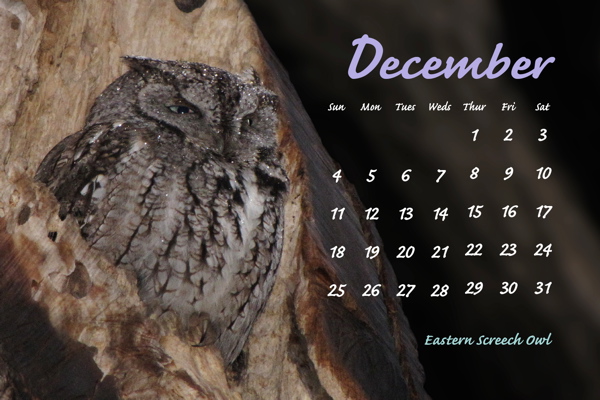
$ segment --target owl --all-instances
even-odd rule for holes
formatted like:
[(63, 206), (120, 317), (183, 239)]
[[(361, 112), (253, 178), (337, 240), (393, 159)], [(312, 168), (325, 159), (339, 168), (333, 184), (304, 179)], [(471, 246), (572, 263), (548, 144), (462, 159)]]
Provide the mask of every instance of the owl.
[(258, 82), (257, 78), (246, 80), (229, 72), (200, 63), (168, 61), (138, 57), (124, 57), (131, 69), (106, 88), (96, 100), (82, 130), (64, 139), (49, 152), (36, 172), (36, 179), (49, 187), (59, 202), (61, 219), (70, 214), (79, 222), (83, 238), (118, 266), (135, 272), (141, 300), (155, 313), (173, 312), (186, 332), (194, 332), (193, 345), (216, 344), (227, 364), (232, 363), (241, 352), (253, 324), (270, 294), (282, 251), (283, 209), (288, 183), (276, 142), (278, 97)]

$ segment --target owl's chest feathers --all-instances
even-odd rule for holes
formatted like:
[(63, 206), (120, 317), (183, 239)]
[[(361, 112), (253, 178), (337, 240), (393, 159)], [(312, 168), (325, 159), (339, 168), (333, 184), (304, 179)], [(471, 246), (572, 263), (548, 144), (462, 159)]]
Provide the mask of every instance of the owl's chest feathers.
[[(269, 200), (271, 191), (259, 183), (255, 169), (241, 167), (209, 157), (183, 166), (179, 163), (159, 157), (146, 163), (138, 160), (143, 154), (127, 155), (108, 177), (100, 176), (94, 180), (103, 183), (95, 185), (91, 198), (95, 212), (88, 215), (85, 229), (94, 247), (112, 252), (115, 263), (139, 269), (135, 266), (155, 257), (145, 257), (140, 249), (158, 256), (158, 264), (172, 263), (175, 258), (190, 264), (186, 259), (191, 258), (210, 269), (217, 270), (239, 264), (255, 246), (257, 231), (263, 229), (265, 213), (272, 213), (273, 202)], [(127, 242), (114, 237), (113, 231), (125, 232), (131, 237)], [(138, 260), (139, 256), (143, 256), (145, 261)], [(135, 147), (136, 153), (141, 149)]]
[(234, 193), (233, 199), (229, 199), (230, 205), (239, 205), (242, 218), (239, 219), (239, 225), (240, 235), (243, 241), (247, 241), (247, 239), (252, 237), (255, 230), (259, 225), (262, 217), (265, 211), (266, 197), (265, 193), (257, 184), (256, 174), (253, 171), (245, 170), (238, 175), (241, 181), (234, 181), (239, 187), (239, 191), (241, 202)]

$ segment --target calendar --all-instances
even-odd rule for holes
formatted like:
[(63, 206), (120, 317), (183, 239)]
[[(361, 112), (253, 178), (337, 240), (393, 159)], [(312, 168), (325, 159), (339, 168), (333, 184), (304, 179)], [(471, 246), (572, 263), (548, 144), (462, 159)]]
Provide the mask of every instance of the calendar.
[[(588, 117), (577, 112), (569, 99), (567, 84), (560, 83), (567, 74), (578, 83), (573, 58), (582, 47), (575, 46), (569, 56), (566, 48), (551, 40), (562, 34), (550, 32), (554, 20), (531, 22), (536, 17), (526, 11), (523, 17), (497, 17), (497, 21), (519, 20), (490, 35), (478, 29), (473, 15), (460, 15), (456, 6), (400, 6), (384, 12), (375, 4), (362, 18), (372, 23), (383, 17), (407, 13), (393, 22), (385, 18), (378, 28), (366, 24), (333, 22), (326, 35), (337, 28), (344, 33), (327, 36), (317, 48), (336, 50), (289, 71), (324, 143), (337, 164), (329, 172), (330, 180), (340, 186), (349, 180), (361, 199), (362, 218), (375, 224), (384, 244), (355, 249), (368, 259), (387, 257), (391, 262), (399, 284), (394, 293), (400, 299), (417, 342), (419, 357), (425, 372), (425, 389), (433, 399), (539, 399), (598, 398), (598, 387), (580, 368), (598, 372), (593, 323), (597, 305), (598, 234), (598, 215), (590, 199), (591, 171), (598, 171), (589, 159), (592, 154), (581, 135)], [(344, 265), (349, 249), (343, 234), (329, 241), (328, 256)], [(358, 289), (364, 299), (381, 297), (382, 285), (365, 281)], [(331, 227), (343, 220), (348, 210), (339, 204), (328, 211)], [(348, 293), (347, 281), (331, 284), (328, 296), (339, 299)], [(327, 77), (325, 85), (317, 86), (319, 74)], [(407, 27), (411, 17), (423, 25)], [(442, 20), (446, 34), (437, 31)], [(301, 41), (292, 48), (302, 50)], [(344, 267), (353, 268), (351, 260)]]
[(600, 92), (597, 13), (571, 3), (476, 1), (337, 2), (333, 1), (199, 0), (39, 2), (14, 0), (0, 3), (3, 31), (0, 174), (0, 398), (89, 399), (158, 399), (513, 400), (595, 400), (600, 398), (600, 208), (598, 204), (597, 113)]

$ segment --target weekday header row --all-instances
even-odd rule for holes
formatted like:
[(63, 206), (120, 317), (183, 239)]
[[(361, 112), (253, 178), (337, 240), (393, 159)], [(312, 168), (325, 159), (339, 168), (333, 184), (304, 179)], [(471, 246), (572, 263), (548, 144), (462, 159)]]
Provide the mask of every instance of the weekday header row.
[[(506, 102), (494, 103), (488, 108), (488, 104), (478, 103), (471, 101), (460, 104), (451, 104), (448, 100), (444, 103), (434, 102), (429, 102), (426, 107), (428, 111), (451, 111), (454, 107), (462, 111), (484, 111), (485, 109), (496, 109), (502, 111), (517, 111), (517, 102), (508, 103)], [(396, 111), (416, 111), (418, 104), (404, 103), (396, 103), (391, 106), (386, 106), (386, 109), (390, 107)], [(363, 103), (358, 107), (358, 111), (381, 111), (385, 108), (380, 104)], [(328, 107), (327, 111), (344, 111), (348, 109), (345, 104), (330, 103)], [(549, 111), (551, 103), (537, 103), (533, 108), (534, 111)], [(531, 105), (524, 105), (523, 108), (533, 107)]]

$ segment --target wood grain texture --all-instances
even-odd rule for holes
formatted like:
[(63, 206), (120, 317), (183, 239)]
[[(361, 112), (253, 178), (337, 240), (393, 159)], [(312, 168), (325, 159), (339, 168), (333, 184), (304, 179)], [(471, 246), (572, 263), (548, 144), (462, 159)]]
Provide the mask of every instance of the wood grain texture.
[[(1, 283), (0, 319), (7, 322), (23, 312), (35, 321), (16, 327), (8, 323), (0, 329), (0, 399), (9, 399), (16, 391), (23, 398), (60, 398), (191, 399), (351, 399), (428, 398), (423, 389), (424, 374), (417, 359), (414, 339), (393, 292), (396, 282), (388, 261), (366, 261), (361, 251), (347, 255), (344, 265), (332, 261), (328, 253), (331, 241), (343, 238), (348, 248), (360, 249), (381, 242), (372, 225), (366, 223), (356, 211), (360, 205), (352, 189), (330, 180), (333, 165), (285, 72), (264, 41), (244, 3), (233, 0), (209, 0), (200, 8), (184, 14), (169, 0), (113, 2), (32, 1), (0, 3), (0, 20), (6, 35), (22, 39), (21, 44), (3, 40), (10, 68), (2, 69), (2, 95), (9, 100), (0, 105), (2, 147), (0, 181), (0, 275), (8, 277)], [(93, 99), (126, 68), (119, 58), (125, 54), (201, 62), (239, 73), (253, 67), (266, 85), (282, 97), (279, 139), (291, 185), (285, 212), (284, 250), (274, 290), (250, 337), (244, 361), (225, 372), (216, 349), (185, 346), (166, 322), (148, 318), (138, 296), (134, 277), (114, 267), (88, 248), (71, 217), (62, 222), (57, 215), (57, 205), (50, 194), (31, 180), (38, 163), (54, 144), (80, 128)], [(365, 300), (359, 291), (365, 283), (383, 283), (384, 295), (375, 299)], [(330, 208), (341, 203), (348, 208), (343, 224), (330, 224)], [(348, 294), (342, 299), (326, 297), (330, 283), (348, 283)], [(40, 385), (41, 370), (48, 384)]]
[[(526, 351), (509, 351), (504, 347), (444, 348), (422, 346), (421, 360), (429, 363), (429, 382), (441, 396), (448, 396), (447, 385), (472, 388), (472, 398), (510, 398), (518, 394), (543, 392), (546, 396), (594, 399), (600, 391), (600, 359), (588, 349), (600, 346), (600, 269), (600, 233), (593, 181), (595, 150), (589, 148), (589, 127), (594, 125), (594, 102), (574, 102), (576, 88), (597, 89), (598, 60), (582, 65), (572, 54), (583, 54), (596, 47), (595, 35), (572, 31), (573, 40), (564, 40), (572, 32), (555, 28), (578, 11), (564, 7), (542, 20), (533, 13), (516, 13), (509, 3), (493, 1), (467, 1), (390, 2), (385, 0), (346, 3), (333, 0), (307, 0), (292, 7), (282, 2), (255, 0), (248, 3), (274, 49), (288, 56), (288, 69), (323, 139), (364, 195), (364, 203), (381, 207), (380, 229), (386, 245), (417, 244), (417, 260), (399, 260), (392, 262), (403, 278), (424, 289), (428, 283), (449, 283), (453, 298), (438, 302), (410, 298), (411, 322), (421, 344), (429, 333), (482, 333), (498, 335), (531, 332), (538, 334), (553, 332), (552, 351), (541, 350), (536, 358)], [(355, 49), (351, 42), (365, 33), (381, 42), (385, 50), (383, 58), (394, 57), (403, 62), (418, 55), (424, 61), (433, 56), (446, 60), (447, 56), (489, 59), (496, 43), (503, 42), (502, 56), (530, 58), (556, 56), (556, 62), (547, 68), (538, 80), (515, 80), (507, 76), (496, 79), (380, 79), (377, 68), (366, 78), (350, 81), (346, 72)], [(485, 291), (496, 292), (503, 282), (519, 282), (519, 291), (513, 296), (463, 296), (466, 282), (484, 281)], [(412, 226), (392, 216), (399, 208), (410, 205), (423, 212)], [(452, 256), (443, 264), (425, 261), (434, 245), (450, 246)], [(551, 296), (530, 295), (539, 280), (553, 281)], [(467, 243), (484, 243), (484, 257), (463, 257)], [(502, 243), (518, 242), (519, 257), (499, 257)], [(532, 257), (537, 243), (554, 244), (551, 257)], [(426, 112), (429, 101), (453, 104), (451, 112)], [(385, 110), (379, 113), (357, 112), (362, 102), (380, 103)], [(485, 112), (463, 112), (464, 101), (488, 104)], [(484, 205), (484, 217), (476, 221), (467, 217), (470, 205)], [(504, 219), (501, 207), (520, 204), (517, 219)], [(433, 220), (432, 209), (449, 207), (450, 217), (444, 222)], [(548, 101), (548, 95), (554, 93), (551, 112), (534, 112), (535, 104)], [(537, 180), (537, 167), (553, 167), (552, 177), (546, 181)], [(397, 102), (418, 105), (415, 112), (391, 112)], [(344, 103), (349, 110), (338, 114), (325, 111), (330, 102)], [(554, 207), (547, 219), (537, 218), (536, 208), (545, 203)], [(515, 113), (500, 112), (502, 101), (519, 105)], [(376, 183), (364, 182), (370, 168), (378, 168)], [(473, 182), (468, 176), (475, 165), (481, 168), (480, 178)], [(548, 128), (548, 142), (537, 142), (540, 128)], [(514, 167), (514, 176), (507, 182), (502, 181), (506, 167)], [(507, 128), (514, 129), (513, 142), (502, 142)], [(411, 182), (402, 182), (402, 171), (412, 167)], [(435, 183), (438, 168), (448, 170), (439, 184)], [(596, 33), (595, 25), (576, 18), (579, 24)], [(481, 129), (476, 143), (472, 141), (472, 130)], [(540, 40), (539, 32), (554, 33)], [(489, 366), (488, 359), (502, 360)]]

